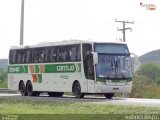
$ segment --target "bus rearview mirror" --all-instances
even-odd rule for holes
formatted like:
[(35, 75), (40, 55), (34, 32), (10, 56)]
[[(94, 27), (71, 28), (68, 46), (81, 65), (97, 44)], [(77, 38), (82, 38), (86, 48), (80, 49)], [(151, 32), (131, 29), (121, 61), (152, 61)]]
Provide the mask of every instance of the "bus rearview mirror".
[(93, 58), (93, 64), (95, 64), (93, 65), (98, 64), (98, 54), (96, 52), (92, 52)]

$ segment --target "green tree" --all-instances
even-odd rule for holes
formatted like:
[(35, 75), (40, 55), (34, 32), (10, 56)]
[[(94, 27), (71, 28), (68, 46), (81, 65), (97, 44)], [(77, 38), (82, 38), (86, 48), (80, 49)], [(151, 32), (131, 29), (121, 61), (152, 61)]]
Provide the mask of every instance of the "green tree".
[(145, 76), (149, 78), (151, 82), (155, 83), (160, 84), (160, 64), (154, 63), (150, 63), (142, 65), (140, 70), (138, 72), (139, 74)]
[(4, 70), (0, 69), (0, 87), (2, 87), (6, 88), (7, 86), (7, 71), (2, 71)]

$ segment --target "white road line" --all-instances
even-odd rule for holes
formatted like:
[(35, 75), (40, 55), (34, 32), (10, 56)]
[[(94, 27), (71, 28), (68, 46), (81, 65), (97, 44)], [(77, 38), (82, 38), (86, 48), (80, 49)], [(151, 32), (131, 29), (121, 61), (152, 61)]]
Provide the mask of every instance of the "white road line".
[(0, 97), (7, 96), (20, 96), (20, 94), (10, 94), (0, 93)]

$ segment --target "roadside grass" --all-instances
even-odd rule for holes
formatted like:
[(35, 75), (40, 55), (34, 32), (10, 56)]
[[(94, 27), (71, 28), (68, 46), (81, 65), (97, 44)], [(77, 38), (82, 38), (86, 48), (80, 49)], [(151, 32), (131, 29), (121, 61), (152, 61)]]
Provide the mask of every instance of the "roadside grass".
[(142, 116), (146, 117), (146, 116), (160, 118), (160, 107), (154, 107), (136, 106), (116, 105), (96, 103), (78, 102), (71, 102), (45, 101), (26, 100), (2, 99), (1, 97), (0, 104), (0, 119), (5, 120), (56, 120), (120, 120), (133, 119), (133, 117), (137, 117), (138, 116), (142, 118)]
[(5, 78), (5, 80), (0, 80), (0, 88), (8, 88), (8, 82)]
[(145, 86), (143, 90), (142, 90), (144, 93), (143, 98), (147, 98), (160, 99), (160, 85), (154, 84), (153, 85), (149, 85)]
[(94, 103), (76, 102), (58, 102), (38, 101), (14, 100), (10, 100), (2, 99), (0, 102), (0, 114), (159, 114), (160, 112), (160, 108), (158, 107), (153, 107), (135, 106), (131, 106), (115, 105), (103, 104), (99, 103), (99, 104)]
[(160, 85), (154, 84), (150, 84), (152, 85), (140, 86), (133, 87), (132, 92), (133, 93), (129, 94), (129, 97), (132, 98), (143, 98), (156, 99), (160, 99)]
[(149, 98), (160, 99), (160, 93), (159, 95), (160, 91), (160, 84), (154, 83), (152, 79), (145, 76), (136, 74), (136, 75), (133, 76), (133, 84), (132, 91), (129, 95), (130, 98)]

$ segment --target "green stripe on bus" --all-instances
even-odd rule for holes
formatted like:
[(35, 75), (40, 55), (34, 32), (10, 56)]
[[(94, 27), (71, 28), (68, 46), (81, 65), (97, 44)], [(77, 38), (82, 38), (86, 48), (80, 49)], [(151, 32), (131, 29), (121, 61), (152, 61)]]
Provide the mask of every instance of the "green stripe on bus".
[[(81, 72), (81, 63), (73, 63), (71, 64), (44, 64), (44, 73), (68, 73), (77, 72)], [(28, 68), (29, 69), (28, 67), (30, 66), (26, 65), (18, 65), (20, 66), (16, 65), (18, 66), (9, 66), (8, 69), (8, 73), (27, 73), (29, 72)], [(34, 65), (34, 73), (40, 73), (40, 65)]]
[(37, 74), (38, 78), (38, 82), (41, 83), (42, 83), (42, 74)]
[(9, 66), (8, 68), (8, 72), (11, 73), (28, 73), (28, 65), (24, 65), (22, 66)]
[(35, 72), (35, 73), (39, 73), (40, 71), (40, 66), (38, 65), (34, 65), (35, 70), (34, 68)]
[(80, 72), (81, 71), (81, 67), (79, 63), (77, 66), (78, 66), (77, 68), (75, 64), (48, 64), (46, 65), (45, 66), (45, 73), (61, 73), (68, 72), (66, 73), (73, 72)]

